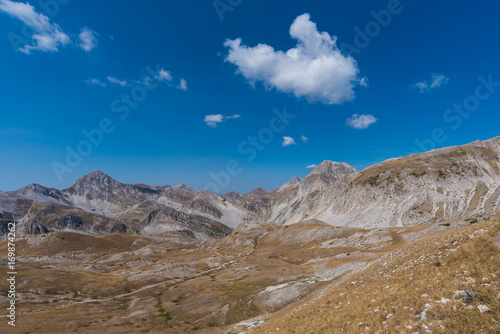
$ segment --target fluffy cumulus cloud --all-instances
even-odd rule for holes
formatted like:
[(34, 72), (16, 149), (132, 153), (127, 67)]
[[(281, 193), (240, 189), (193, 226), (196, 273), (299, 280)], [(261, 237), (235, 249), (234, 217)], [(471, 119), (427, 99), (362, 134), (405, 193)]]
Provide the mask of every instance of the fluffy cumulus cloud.
[(284, 147), (288, 146), (297, 145), (295, 141), (292, 137), (289, 137), (285, 136), (284, 138), (283, 136), (283, 140), (282, 144)]
[(97, 37), (97, 33), (91, 29), (87, 27), (86, 27), (81, 30), (81, 31), (79, 35), (79, 47), (83, 50), (87, 52), (89, 52), (96, 48), (98, 43)]
[(431, 75), (431, 79), (425, 81), (417, 82), (411, 85), (410, 88), (414, 89), (419, 90), (420, 93), (423, 93), (428, 92), (447, 85), (449, 82), (449, 78), (443, 74), (437, 73), (432, 73)]
[(224, 122), (229, 119), (236, 119), (241, 117), (241, 115), (237, 114), (230, 116), (224, 116), (221, 114), (213, 114), (211, 115), (206, 115), (204, 119), (204, 121), (207, 125), (211, 127), (216, 128), (218, 124)]
[(351, 127), (355, 129), (366, 129), (372, 124), (376, 122), (377, 120), (374, 116), (370, 115), (360, 115), (354, 114), (351, 118), (347, 119), (346, 124)]
[(308, 169), (313, 169), (317, 167), (317, 165), (316, 164), (312, 164), (305, 167)]
[(34, 50), (43, 51), (58, 51), (60, 47), (70, 43), (70, 37), (56, 24), (51, 22), (47, 16), (36, 12), (35, 8), (28, 3), (15, 2), (8, 0), (0, 0), (0, 11), (4, 12), (15, 18), (20, 20), (34, 31), (31, 42), (31, 44), (26, 44), (18, 48), (20, 51), (29, 54)]
[(237, 73), (241, 74), (253, 85), (257, 82), (261, 82), (269, 89), (275, 88), (280, 91), (294, 94), (297, 98), (304, 97), (310, 102), (321, 102), (327, 104), (338, 104), (355, 99), (354, 88), (358, 85), (366, 86), (366, 80), (358, 77), (359, 70), (356, 60), (349, 56), (344, 56), (337, 46), (337, 36), (331, 36), (326, 32), (319, 32), (315, 23), (311, 21), (309, 14), (303, 14), (295, 19), (289, 30), (291, 37), (297, 41), (297, 46), (285, 52), (276, 50), (271, 46), (264, 44), (259, 44), (253, 47), (244, 46), (241, 39), (227, 40), (224, 45), (228, 48), (228, 54), (224, 60), (237, 66)]
[(127, 81), (123, 80), (120, 80), (114, 77), (108, 76), (107, 79), (110, 83), (118, 84), (118, 85), (122, 86), (122, 87), (127, 85)]

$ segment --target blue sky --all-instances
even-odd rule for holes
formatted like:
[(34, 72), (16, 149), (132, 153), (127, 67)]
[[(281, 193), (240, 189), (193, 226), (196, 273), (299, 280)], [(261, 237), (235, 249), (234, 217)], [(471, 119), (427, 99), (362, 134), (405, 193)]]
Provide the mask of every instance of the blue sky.
[[(311, 170), (306, 167), (330, 160), (346, 162), (360, 169), (382, 161), (432, 148), (463, 144), (500, 135), (500, 92), (499, 45), (498, 2), (442, 1), (303, 1), (151, 1), (139, 4), (135, 1), (73, 1), (48, 8), (37, 1), (20, 2), (0, 0), (0, 155), (0, 190), (13, 190), (32, 183), (63, 189), (91, 170), (100, 169), (122, 182), (160, 185), (185, 183), (202, 190), (209, 184), (215, 184), (219, 192), (247, 192), (258, 186), (273, 190), (294, 176), (305, 177)], [(284, 123), (276, 122), (274, 128), (283, 130), (268, 132), (276, 110), (284, 111), (296, 117)], [(267, 139), (251, 155), (248, 136), (260, 137)], [(68, 161), (68, 148), (79, 156)], [(82, 132), (94, 133), (93, 144)], [(132, 96), (129, 108), (121, 99)]]

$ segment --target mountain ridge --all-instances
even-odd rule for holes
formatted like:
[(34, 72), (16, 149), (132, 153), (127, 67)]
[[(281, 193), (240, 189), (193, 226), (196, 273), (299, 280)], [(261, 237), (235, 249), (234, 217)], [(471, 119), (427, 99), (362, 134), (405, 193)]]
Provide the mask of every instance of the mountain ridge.
[[(476, 141), (466, 145), (450, 147), (388, 160), (359, 171), (347, 164), (325, 160), (303, 179), (295, 177), (279, 188), (271, 191), (258, 188), (244, 195), (233, 192), (224, 195), (199, 191), (183, 184), (175, 186), (153, 186), (121, 183), (97, 169), (79, 179), (70, 187), (60, 190), (33, 184), (11, 192), (0, 192), (0, 230), (4, 231), (9, 221), (15, 220), (19, 222), (22, 233), (64, 230), (70, 225), (81, 232), (100, 234), (112, 232), (145, 233), (192, 229), (197, 238), (219, 238), (229, 234), (234, 227), (240, 229), (265, 224), (292, 224), (308, 219), (314, 219), (333, 225), (365, 228), (407, 226), (426, 224), (434, 224), (453, 219), (463, 219), (500, 208), (500, 136), (486, 141)], [(144, 219), (153, 212), (163, 212), (159, 219)]]

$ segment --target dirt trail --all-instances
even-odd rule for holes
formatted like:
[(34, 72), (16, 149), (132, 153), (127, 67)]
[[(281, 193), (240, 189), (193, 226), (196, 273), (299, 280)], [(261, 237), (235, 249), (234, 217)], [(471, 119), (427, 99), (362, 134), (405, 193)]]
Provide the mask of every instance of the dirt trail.
[[(123, 298), (131, 296), (143, 291), (159, 287), (163, 285), (172, 284), (173, 279), (167, 281), (161, 282), (143, 287), (137, 290), (133, 291), (129, 293), (122, 294), (107, 298), (99, 299), (89, 299), (77, 302), (71, 301), (52, 309), (58, 309), (77, 304), (81, 305), (82, 304), (100, 302), (105, 302)], [(230, 265), (238, 262), (237, 260), (233, 260), (225, 263), (218, 267), (205, 271), (199, 273), (188, 278), (183, 280), (179, 280), (178, 282), (183, 282), (194, 279), (199, 277), (208, 275), (226, 268)], [(47, 311), (45, 308), (40, 310), (33, 310), (29, 312), (19, 312), (19, 314), (27, 314), (38, 313)]]

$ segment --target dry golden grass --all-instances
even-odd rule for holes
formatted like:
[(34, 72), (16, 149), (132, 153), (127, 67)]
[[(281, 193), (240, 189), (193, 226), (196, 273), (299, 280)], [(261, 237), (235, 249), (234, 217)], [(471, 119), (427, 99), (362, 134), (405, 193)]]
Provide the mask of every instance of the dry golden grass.
[[(500, 228), (498, 219), (441, 235), (436, 236), (407, 245), (386, 255), (364, 271), (355, 275), (348, 280), (334, 287), (317, 299), (299, 307), (285, 315), (277, 314), (265, 324), (250, 333), (258, 333), (425, 333), (500, 333), (500, 247), (491, 236), (497, 234)], [(461, 296), (454, 295), (456, 291), (468, 290), (478, 294), (472, 302), (461, 302)], [(477, 309), (479, 305), (486, 305), (491, 311), (482, 313)]]
[[(442, 319), (442, 325), (460, 332), (447, 322), (448, 317), (458, 324), (456, 328), (472, 328), (471, 334), (483, 324), (492, 324), (498, 312), (498, 285), (490, 267), (500, 264), (497, 246), (486, 236), (469, 240), (470, 230), (447, 230), (455, 227), (425, 226), (370, 230), (331, 227), (321, 222), (310, 221), (283, 227), (270, 227), (234, 233), (226, 239), (185, 245), (181, 237), (168, 234), (153, 237), (118, 235), (92, 237), (64, 232), (21, 238), (16, 243), (20, 254), (18, 291), (21, 298), (18, 304), (19, 325), (16, 329), (18, 333), (201, 333), (210, 334), (232, 332), (236, 323), (276, 311), (262, 330), (301, 333), (328, 333), (345, 332), (361, 333), (388, 332), (406, 332), (406, 325), (414, 326), (410, 334), (431, 323), (433, 332), (439, 332), (435, 319)], [(428, 322), (419, 321), (416, 316), (428, 302), (420, 296), (426, 292), (432, 298), (451, 298), (454, 291), (466, 288), (478, 293), (478, 298), (472, 305), (484, 304), (491, 308), (492, 313), (464, 310), (462, 303), (453, 303), (460, 309), (452, 312), (447, 304), (442, 307), (438, 304), (427, 312)], [(344, 265), (362, 263), (358, 270), (371, 261), (376, 261), (362, 275), (354, 274), (345, 283), (343, 276), (304, 285), (304, 279), (321, 276)], [(492, 233), (495, 222), (473, 225), (467, 229), (488, 228)], [(286, 288), (264, 293), (267, 287), (293, 282)], [(281, 315), (305, 303), (309, 303), (286, 318)], [(408, 245), (408, 241), (437, 234), (441, 235)], [(0, 333), (13, 331), (3, 321), (0, 325)], [(466, 277), (476, 278), (476, 284), (464, 284)], [(468, 270), (468, 275), (457, 276), (457, 270)], [(6, 294), (6, 284), (0, 284), (0, 293)], [(395, 314), (383, 327), (389, 313)], [(318, 300), (323, 291), (332, 291)], [(5, 243), (0, 243), (0, 251), (5, 251)], [(491, 281), (481, 281), (486, 275)], [(347, 272), (338, 275), (352, 275)]]

